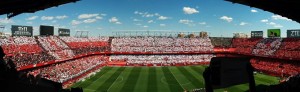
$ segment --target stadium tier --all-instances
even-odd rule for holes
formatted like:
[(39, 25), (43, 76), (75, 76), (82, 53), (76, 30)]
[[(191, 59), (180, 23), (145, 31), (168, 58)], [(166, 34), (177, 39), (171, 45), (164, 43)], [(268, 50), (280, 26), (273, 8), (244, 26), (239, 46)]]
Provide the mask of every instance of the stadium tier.
[(300, 70), (299, 59), (300, 61), (300, 55), (299, 46), (300, 43), (298, 38), (224, 38), (220, 37), (204, 38), (188, 38), (166, 37), (102, 37), (84, 38), (68, 37), (48, 36), (26, 37), (9, 37), (0, 39), (0, 44), (6, 55), (4, 58), (13, 60), (19, 71), (24, 71), (35, 76), (40, 75), (44, 78), (67, 85), (68, 84), (78, 80), (85, 76), (81, 76), (90, 72), (95, 71), (101, 66), (174, 66), (197, 65), (207, 65), (212, 57), (228, 57), (237, 56), (235, 57), (244, 56), (253, 57), (250, 62), (255, 68), (258, 71), (281, 77), (299, 74)]

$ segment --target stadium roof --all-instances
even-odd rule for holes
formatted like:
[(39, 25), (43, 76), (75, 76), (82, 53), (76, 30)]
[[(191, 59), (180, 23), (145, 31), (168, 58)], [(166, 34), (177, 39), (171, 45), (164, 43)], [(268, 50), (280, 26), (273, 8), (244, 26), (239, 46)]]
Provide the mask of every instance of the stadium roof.
[(60, 5), (78, 1), (80, 0), (1, 0), (0, 3), (0, 15), (7, 14), (8, 19), (9, 18), (13, 17), (22, 13), (34, 13), (34, 12), (42, 10), (53, 7), (56, 7)]
[(288, 18), (298, 22), (299, 23), (300, 23), (300, 19), (298, 11), (300, 11), (300, 6), (299, 8), (300, 2), (299, 0), (225, 0), (227, 1), (235, 3), (237, 3), (245, 5), (252, 7), (260, 8), (261, 9), (267, 11), (272, 12), (279, 15), (284, 16)]

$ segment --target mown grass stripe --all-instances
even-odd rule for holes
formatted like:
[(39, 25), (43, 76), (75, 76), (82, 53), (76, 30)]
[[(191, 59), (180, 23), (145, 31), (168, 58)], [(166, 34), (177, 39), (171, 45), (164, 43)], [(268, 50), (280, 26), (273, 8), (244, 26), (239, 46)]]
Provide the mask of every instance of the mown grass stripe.
[(197, 80), (197, 78), (192, 75), (194, 74), (192, 74), (183, 67), (177, 67), (178, 70), (192, 83), (195, 87), (200, 88), (202, 86), (203, 86), (201, 82), (202, 81)]
[(168, 67), (164, 67), (162, 68), (165, 78), (165, 79), (169, 85), (170, 91), (173, 92), (179, 92), (180, 90), (180, 92), (184, 91), (180, 84), (178, 82), (175, 78), (171, 72)]
[(107, 91), (107, 90), (113, 83), (115, 81), (125, 68), (124, 67), (120, 67), (116, 72), (114, 72), (112, 76), (108, 79), (100, 86), (95, 90), (99, 91)]
[(95, 81), (101, 77), (108, 72), (111, 71), (112, 67), (103, 67), (105, 68), (101, 69), (101, 71), (93, 76), (90, 76), (92, 77), (84, 81), (84, 83), (79, 84), (78, 87), (86, 88), (87, 87), (93, 83)]
[(141, 67), (134, 67), (131, 71), (129, 76), (127, 80), (121, 89), (121, 91), (132, 92), (133, 92), (137, 82), (138, 77), (139, 78), (141, 70)]
[(196, 88), (197, 87), (193, 85), (191, 80), (190, 82), (184, 75), (185, 74), (182, 74), (178, 68), (179, 67), (169, 67), (170, 71), (178, 82), (179, 84), (180, 82), (181, 87), (185, 90), (191, 90)]
[(149, 68), (147, 67), (140, 67), (142, 68), (141, 71), (139, 78), (137, 79), (137, 83), (134, 89), (135, 89), (134, 92), (146, 92), (147, 90), (148, 85), (147, 87), (148, 82), (149, 70)]
[(171, 92), (170, 89), (169, 85), (171, 85), (167, 83), (165, 78), (166, 78), (164, 75), (164, 73), (162, 69), (162, 67), (155, 67), (156, 71), (156, 76), (157, 80), (156, 78), (157, 83), (156, 86), (157, 84), (157, 89), (158, 91), (156, 92)]
[(126, 67), (114, 82), (109, 88), (107, 91), (110, 92), (121, 92), (121, 89), (125, 83), (128, 78), (129, 80), (129, 76), (131, 72), (131, 71), (134, 69), (130, 67)]
[(148, 75), (148, 79), (147, 92), (157, 92), (157, 82), (156, 71), (155, 67), (150, 67), (149, 70)]
[(190, 68), (192, 67), (183, 67), (192, 74), (197, 80), (201, 82), (199, 86), (200, 88), (204, 88), (205, 86), (203, 75), (200, 75), (198, 72), (200, 71), (196, 71), (192, 69)]
[(103, 77), (95, 78), (95, 80), (91, 83), (92, 84), (84, 88), (89, 89), (94, 89), (94, 90), (98, 87), (100, 86), (98, 85), (102, 85), (104, 82), (104, 80), (106, 80), (113, 75), (114, 72), (115, 74), (115, 70), (116, 72), (118, 68), (119, 70), (119, 67), (112, 67), (112, 69), (108, 71), (108, 72), (103, 75), (101, 76)]

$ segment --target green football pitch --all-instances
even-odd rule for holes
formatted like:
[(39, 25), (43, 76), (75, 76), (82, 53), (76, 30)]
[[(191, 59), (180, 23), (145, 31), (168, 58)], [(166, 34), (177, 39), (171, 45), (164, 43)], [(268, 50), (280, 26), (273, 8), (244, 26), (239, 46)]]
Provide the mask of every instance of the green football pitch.
[[(105, 91), (112, 92), (182, 92), (185, 90), (190, 90), (200, 88), (204, 88), (204, 80), (202, 74), (206, 66), (185, 66), (183, 67), (105, 67), (101, 69), (101, 71), (90, 77), (82, 81), (76, 83), (71, 87), (82, 87), (85, 92), (107, 92)], [(257, 85), (264, 84), (262, 85), (278, 84), (278, 78), (261, 74), (255, 74), (255, 81)], [(215, 92), (222, 92), (226, 90), (228, 92), (243, 92), (248, 90), (248, 84), (244, 84), (240, 85), (234, 86), (228, 88), (222, 89), (216, 89)]]

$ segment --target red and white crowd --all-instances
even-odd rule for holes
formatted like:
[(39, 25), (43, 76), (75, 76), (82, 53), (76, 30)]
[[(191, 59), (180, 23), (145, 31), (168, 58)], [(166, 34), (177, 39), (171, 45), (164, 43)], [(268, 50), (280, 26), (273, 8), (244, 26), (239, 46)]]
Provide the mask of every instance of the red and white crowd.
[(108, 43), (109, 37), (97, 37), (85, 38), (69, 37), (59, 37), (68, 44), (73, 51), (75, 55), (82, 54), (84, 54), (92, 52), (99, 52), (99, 51), (103, 52), (105, 51), (109, 51), (109, 49), (110, 45)]
[(32, 71), (29, 73), (35, 75), (41, 74), (42, 77), (56, 82), (62, 83), (72, 78), (76, 77), (97, 66), (105, 62), (108, 58), (105, 56), (88, 56), (90, 57), (79, 58), (81, 59), (72, 60), (61, 63), (55, 64), (41, 68)]
[[(117, 38), (101, 37), (85, 38), (67, 37), (49, 36), (45, 37), (40, 36), (36, 37), (16, 37), (0, 38), (0, 44), (6, 54), (6, 58), (11, 58), (18, 68), (29, 65), (32, 65), (41, 63), (45, 63), (52, 60), (72, 59), (77, 55), (98, 52), (148, 52), (169, 53), (192, 52), (205, 52), (210, 53), (214, 51), (214, 45), (211, 43), (218, 44), (218, 47), (229, 47), (236, 48), (236, 53), (241, 54), (252, 55), (260, 57), (263, 56), (275, 58), (286, 58), (290, 59), (295, 58), (300, 60), (300, 38), (287, 38), (283, 39), (279, 38), (251, 38), (247, 39), (243, 38), (237, 38), (222, 40), (210, 40), (210, 38), (182, 38), (160, 37), (115, 37)], [(30, 73), (35, 75), (40, 74), (45, 78), (58, 82), (64, 82), (81, 74), (107, 61), (112, 62), (119, 61), (123, 61), (130, 65), (133, 64), (166, 64), (189, 63), (209, 62), (214, 55), (212, 54), (202, 54), (200, 55), (111, 55), (110, 57), (102, 56), (91, 56), (55, 64), (48, 66), (39, 68), (30, 72)], [(251, 59), (252, 64), (257, 70), (271, 74), (278, 75), (294, 75), (300, 73), (300, 65), (298, 61), (282, 60), (258, 58)], [(222, 46), (223, 42), (226, 46)]]
[(274, 54), (277, 50), (278, 49), (280, 48), (281, 43), (282, 39), (280, 38), (268, 38), (261, 40), (255, 47), (252, 52), (252, 54), (259, 56), (274, 56)]
[(6, 58), (11, 58), (18, 68), (24, 66), (30, 65), (33, 64), (42, 63), (46, 61), (53, 60), (55, 58), (49, 55), (45, 52), (42, 49), (38, 44), (34, 37), (26, 37), (22, 36), (20, 37), (11, 37), (0, 39), (0, 44), (3, 49), (5, 54), (6, 54)]
[(213, 52), (213, 46), (209, 38), (180, 38), (160, 37), (122, 37), (120, 38), (116, 38), (112, 39), (111, 46), (111, 51), (114, 52)]
[(297, 61), (292, 61), (280, 60), (264, 58), (254, 58), (250, 60), (251, 63), (253, 67), (259, 71), (276, 76), (283, 77), (296, 75), (300, 73), (300, 63)]
[(232, 41), (232, 47), (236, 48), (236, 53), (241, 54), (252, 55), (252, 51), (255, 46), (257, 46), (255, 45), (263, 39), (261, 38), (248, 38), (250, 39), (246, 38), (234, 38)]
[(181, 63), (179, 64), (186, 63), (192, 63), (205, 62), (209, 62), (214, 55), (212, 54), (205, 54), (201, 55), (111, 55), (110, 58), (110, 62), (119, 61), (124, 61), (128, 64), (176, 64)]
[(66, 43), (65, 43), (56, 36), (52, 36), (44, 37), (38, 36), (38, 40), (43, 48), (48, 52), (48, 54), (52, 55), (54, 57), (59, 60), (62, 59), (71, 58), (75, 56), (73, 52)]

